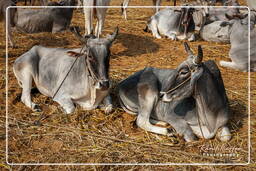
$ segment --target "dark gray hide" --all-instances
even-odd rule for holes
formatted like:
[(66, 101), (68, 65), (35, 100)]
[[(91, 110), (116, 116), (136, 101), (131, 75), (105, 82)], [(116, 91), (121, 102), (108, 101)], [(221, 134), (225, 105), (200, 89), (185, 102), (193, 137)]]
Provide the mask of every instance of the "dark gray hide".
[[(248, 22), (248, 17), (247, 17), (243, 19), (239, 19), (237, 18), (232, 20), (228, 22), (223, 22), (223, 26), (229, 25), (231, 26), (231, 30), (230, 37), (231, 48), (229, 52), (229, 57), (231, 58), (232, 62), (220, 61), (220, 65), (224, 67), (228, 67), (234, 69), (242, 71), (248, 71), (248, 55), (249, 57), (248, 50), (248, 29), (249, 31)], [(250, 21), (250, 27), (251, 25), (250, 31), (250, 41), (251, 39), (250, 48), (250, 71), (256, 71), (256, 37), (255, 20), (256, 16), (252, 13)]]
[(160, 69), (148, 67), (134, 74), (123, 81), (119, 85), (119, 95), (120, 103), (124, 110), (129, 113), (138, 115), (136, 122), (139, 127), (148, 131), (164, 135), (168, 135), (168, 129), (156, 126), (150, 123), (150, 118), (159, 121), (163, 121), (168, 123), (176, 130), (178, 134), (183, 135), (186, 141), (192, 141), (196, 139), (196, 135), (208, 139), (214, 137), (219, 129), (218, 137), (223, 141), (227, 141), (231, 138), (229, 130), (226, 125), (228, 121), (228, 101), (220, 72), (216, 64), (212, 60), (201, 64), (202, 56), (202, 51), (200, 46), (198, 56), (194, 56), (188, 46), (186, 46), (188, 53), (188, 58), (175, 69)]
[[(30, 92), (32, 84), (32, 80), (35, 82), (36, 86), (41, 93), (47, 96), (51, 97), (63, 107), (66, 113), (72, 113), (75, 108), (74, 103), (80, 105), (86, 110), (95, 109), (103, 101), (105, 105), (105, 112), (107, 113), (112, 110), (112, 106), (110, 96), (108, 95), (109, 89), (109, 81), (108, 72), (109, 68), (110, 48), (118, 33), (118, 29), (116, 29), (114, 33), (104, 38), (99, 39), (94, 37), (89, 38), (79, 37), (85, 46), (82, 48), (73, 49), (53, 48), (49, 48), (41, 46), (35, 46), (15, 60), (13, 68), (14, 73), (18, 81), (22, 88), (22, 95), (21, 99), (24, 104), (33, 110), (40, 110), (37, 105), (32, 102)], [(67, 74), (73, 63), (75, 64), (67, 76)], [(77, 37), (81, 35), (74, 31)], [(61, 84), (64, 79), (63, 85)]]
[[(49, 32), (53, 33), (62, 31), (68, 29), (72, 18), (73, 12), (73, 8), (46, 8), (42, 9), (18, 9), (18, 20), (15, 21), (15, 25), (18, 30), (27, 33)], [(59, 3), (59, 6), (71, 6), (75, 5), (75, 0), (64, 0)]]
[[(10, 8), (8, 11), (8, 24), (7, 22), (8, 35), (9, 41), (11, 46), (13, 47), (15, 46), (14, 43), (11, 32), (11, 27), (14, 27), (15, 26), (14, 21), (17, 20), (17, 13), (16, 15), (17, 9), (15, 8)], [(3, 21), (6, 25), (6, 15), (7, 7), (12, 6), (16, 6), (16, 1), (14, 0), (0, 0), (0, 21)], [(4, 24), (5, 28), (7, 27)]]

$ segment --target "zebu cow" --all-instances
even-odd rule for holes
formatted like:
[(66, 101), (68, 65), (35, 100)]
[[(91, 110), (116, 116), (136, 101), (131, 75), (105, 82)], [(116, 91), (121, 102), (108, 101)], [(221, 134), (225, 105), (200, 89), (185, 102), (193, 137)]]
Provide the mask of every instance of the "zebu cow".
[[(0, 21), (2, 21), (6, 24), (6, 18), (8, 18), (7, 28), (8, 32), (8, 38), (11, 46), (14, 47), (15, 45), (13, 40), (11, 31), (11, 27), (14, 27), (15, 25), (14, 21), (17, 20), (17, 9), (15, 8), (10, 8), (8, 11), (8, 16), (6, 16), (6, 12), (8, 7), (11, 6), (16, 6), (16, 1), (14, 0), (0, 0)], [(5, 26), (6, 29), (6, 25)]]
[(230, 25), (222, 26), (220, 25), (224, 22), (222, 21), (215, 21), (215, 22), (205, 25), (201, 28), (200, 32), (200, 36), (203, 40), (211, 42), (218, 42), (229, 43), (230, 41), (230, 33), (231, 27)]
[(167, 9), (161, 10), (151, 17), (147, 24), (146, 30), (145, 28), (144, 31), (148, 32), (148, 30), (152, 31), (153, 36), (159, 39), (161, 38), (161, 34), (173, 40), (181, 40), (188, 39), (189, 41), (193, 41), (195, 40), (195, 36), (192, 32), (194, 31), (194, 23), (192, 18), (193, 8), (181, 8), (181, 10), (177, 10)]
[[(220, 61), (221, 66), (230, 68), (242, 71), (248, 71), (248, 21), (248, 17), (247, 17), (243, 19), (239, 19), (237, 18), (232, 20), (228, 22), (224, 22), (223, 21), (222, 26), (230, 25), (231, 26), (230, 37), (231, 48), (229, 52), (229, 57), (231, 58), (232, 62)], [(250, 71), (256, 71), (256, 29), (254, 28), (255, 22), (255, 15), (251, 15), (250, 24), (251, 28), (250, 29), (250, 59)]]
[(35, 46), (15, 60), (13, 68), (14, 73), (18, 81), (22, 88), (22, 94), (21, 99), (24, 104), (33, 110), (40, 111), (39, 106), (31, 101), (31, 97), (30, 93), (32, 84), (32, 80), (34, 80), (36, 86), (41, 93), (52, 98), (61, 105), (67, 114), (72, 113), (75, 109), (74, 103), (80, 105), (86, 110), (95, 109), (102, 101), (105, 105), (105, 113), (111, 112), (112, 108), (111, 99), (108, 94), (109, 88), (109, 79), (108, 75), (109, 65), (110, 48), (118, 33), (118, 29), (111, 35), (109, 35), (105, 38), (101, 38), (99, 39), (94, 36), (86, 37), (82, 37), (79, 32), (74, 29), (73, 31), (79, 39), (83, 42), (84, 46), (81, 48), (73, 49), (53, 48), (49, 48), (41, 46)]
[[(62, 31), (68, 29), (73, 15), (73, 8), (45, 8), (43, 9), (18, 9), (18, 20), (14, 22), (17, 29), (18, 30), (27, 33), (49, 32), (53, 33)], [(64, 0), (57, 3), (55, 3), (55, 5), (62, 6), (71, 6), (75, 5), (75, 0)]]
[(188, 45), (185, 42), (185, 48), (188, 54), (188, 58), (175, 69), (160, 69), (148, 67), (143, 70), (139, 71), (126, 79), (119, 84), (119, 98), (122, 108), (128, 113), (137, 115), (136, 124), (144, 130), (164, 135), (168, 135), (170, 131), (166, 128), (160, 127), (151, 124), (150, 122), (154, 122), (161, 121), (169, 123), (176, 131), (178, 134), (183, 135), (186, 141), (192, 141), (196, 139), (195, 135), (208, 139), (213, 138), (216, 134), (221, 141), (228, 141), (231, 137), (229, 129), (226, 125), (229, 119), (228, 106), (228, 101), (220, 72), (217, 66), (213, 61), (208, 61), (202, 64), (203, 53), (200, 45), (198, 48), (198, 56), (194, 56)]
[[(97, 18), (97, 21), (95, 29), (95, 37), (96, 35), (99, 39), (100, 34), (101, 35), (104, 25), (105, 18), (107, 9), (107, 5), (108, 7), (110, 3), (110, 0), (83, 0), (84, 9), (85, 21), (85, 28), (87, 28), (87, 33), (88, 35), (93, 33), (93, 22), (94, 14)], [(85, 6), (106, 6), (106, 8), (89, 8)]]

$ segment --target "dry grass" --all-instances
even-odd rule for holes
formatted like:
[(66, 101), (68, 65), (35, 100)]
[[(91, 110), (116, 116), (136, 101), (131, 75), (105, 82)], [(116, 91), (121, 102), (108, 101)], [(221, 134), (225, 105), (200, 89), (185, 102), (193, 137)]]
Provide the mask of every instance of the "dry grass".
[[(20, 163), (24, 162), (31, 163), (147, 163), (201, 163), (205, 162), (212, 163), (228, 162), (235, 163), (246, 163), (248, 155), (248, 123), (248, 92), (248, 74), (220, 67), (224, 82), (230, 102), (230, 110), (232, 117), (229, 123), (233, 137), (231, 141), (226, 144), (215, 139), (209, 140), (201, 140), (191, 143), (185, 143), (181, 137), (167, 137), (146, 132), (136, 126), (134, 122), (136, 118), (124, 112), (118, 104), (116, 97), (116, 86), (118, 82), (133, 73), (147, 66), (163, 68), (175, 68), (186, 56), (181, 41), (176, 42), (166, 39), (156, 40), (150, 34), (142, 32), (148, 17), (152, 15), (152, 9), (128, 9), (129, 20), (125, 21), (120, 15), (120, 9), (109, 9), (106, 21), (105, 34), (113, 31), (115, 26), (119, 25), (120, 33), (112, 48), (110, 75), (112, 82), (112, 93), (115, 109), (113, 113), (107, 115), (100, 109), (85, 111), (78, 107), (73, 115), (64, 115), (56, 102), (38, 93), (33, 93), (33, 101), (40, 104), (43, 112), (37, 113), (33, 112), (20, 102), (21, 89), (18, 85), (11, 68), (15, 59), (36, 44), (44, 45), (50, 47), (62, 47), (71, 48), (80, 46), (78, 41), (68, 32), (53, 34), (48, 33), (28, 34), (14, 33), (18, 48), (9, 49), (8, 72), (9, 82), (8, 87), (9, 147), (9, 162)], [(0, 123), (1, 129), (0, 134), (1, 160), (3, 168), (10, 168), (22, 170), (118, 170), (141, 170), (143, 166), (125, 166), (119, 167), (101, 166), (84, 166), (80, 167), (70, 166), (38, 166), (10, 167), (4, 163), (5, 133), (4, 129), (5, 121), (5, 45), (3, 24), (0, 24), (0, 58), (0, 85), (1, 89), (0, 100)], [(228, 52), (231, 45), (197, 41), (189, 44), (194, 50), (200, 43), (203, 47), (205, 56), (204, 60), (215, 60), (217, 64), (221, 60), (228, 60)], [(222, 146), (240, 148), (237, 152), (238, 157), (209, 157), (202, 155), (202, 146)], [(251, 77), (251, 135), (255, 134), (255, 127), (256, 121), (254, 112), (256, 108), (256, 75), (252, 72)], [(209, 170), (230, 169), (245, 170), (244, 166), (226, 166), (216, 167), (202, 166), (193, 167), (185, 166), (184, 170)], [(82, 11), (76, 10), (71, 25), (79, 25), (83, 29), (84, 23)], [(151, 1), (145, 1), (133, 0), (130, 5), (151, 5)], [(256, 161), (253, 147), (255, 147), (255, 139), (252, 135), (252, 162)], [(158, 167), (149, 166), (144, 169), (155, 170), (166, 170), (166, 167), (156, 166)], [(248, 170), (256, 169), (254, 165), (248, 165)], [(112, 5), (119, 5), (119, 1), (113, 0)], [(179, 165), (176, 169), (183, 169)], [(164, 5), (169, 4), (164, 1)]]

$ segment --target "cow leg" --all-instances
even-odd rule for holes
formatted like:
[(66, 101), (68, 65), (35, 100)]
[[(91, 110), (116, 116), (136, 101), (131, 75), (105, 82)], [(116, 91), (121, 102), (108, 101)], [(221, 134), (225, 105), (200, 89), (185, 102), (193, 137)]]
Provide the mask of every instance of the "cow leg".
[(246, 65), (239, 65), (232, 61), (233, 62), (220, 61), (220, 65), (223, 67), (226, 67), (234, 69), (239, 70), (246, 72), (248, 69)]
[(158, 100), (157, 78), (149, 72), (145, 71), (147, 73), (143, 73), (143, 76), (141, 76), (140, 82), (138, 85), (137, 92), (138, 90), (139, 109), (138, 116), (136, 122), (137, 125), (144, 130), (159, 134), (166, 135), (168, 134), (168, 129), (152, 125), (149, 121), (150, 116)]
[(106, 114), (108, 114), (112, 112), (113, 110), (112, 100), (110, 95), (106, 96), (103, 100), (103, 104), (105, 109), (104, 110)]
[(168, 32), (167, 37), (172, 40), (177, 40), (177, 38), (176, 33), (170, 32), (172, 33), (169, 33)]
[(129, 0), (124, 0), (122, 4), (121, 3), (122, 14), (124, 17), (126, 21), (127, 19), (127, 8), (129, 4)]
[(186, 121), (182, 118), (178, 117), (174, 114), (169, 114), (165, 119), (176, 131), (179, 135), (183, 135), (185, 140), (185, 141), (189, 142), (197, 140), (197, 138), (193, 132), (193, 131)]
[(231, 134), (229, 128), (227, 126), (223, 126), (217, 134), (217, 138), (220, 140), (225, 142), (230, 140), (231, 138)]
[[(12, 9), (12, 8), (8, 10), (7, 17), (5, 15), (5, 19), (8, 20), (7, 26), (8, 38), (9, 42), (11, 46), (11, 47), (15, 47), (15, 46), (12, 35), (11, 30), (11, 25), (12, 27), (11, 20), (14, 20), (15, 15), (15, 11), (14, 10), (16, 9)], [(5, 22), (5, 29), (6, 27), (6, 20)]]
[(106, 12), (107, 8), (100, 8), (96, 9), (97, 11), (97, 17), (98, 19), (97, 24), (95, 29), (95, 33), (98, 38), (99, 38), (99, 37), (101, 34), (104, 27), (104, 24)]
[(159, 7), (161, 4), (161, 0), (153, 0), (153, 4), (156, 8), (155, 7), (155, 12), (158, 12), (159, 11)]
[(71, 99), (66, 97), (62, 95), (60, 96), (62, 97), (55, 97), (53, 100), (59, 103), (64, 110), (66, 114), (70, 114), (74, 112), (75, 108), (74, 104)]
[(153, 36), (157, 38), (157, 39), (161, 39), (161, 37), (158, 31), (157, 22), (154, 18), (153, 21), (152, 19), (150, 25), (151, 23), (151, 29)]
[(192, 42), (190, 41), (195, 41), (196, 39), (195, 34), (193, 33), (188, 40), (188, 41)]
[(21, 100), (26, 106), (30, 108), (34, 111), (36, 112), (40, 112), (42, 110), (38, 107), (40, 106), (36, 104), (31, 101), (31, 95), (32, 79), (32, 75), (28, 74), (30, 73), (30, 70), (27, 68), (22, 69), (24, 70), (18, 71), (18, 72), (14, 69), (15, 74), (19, 83), (20, 83), (22, 87), (22, 91)]
[[(92, 8), (88, 8), (84, 7), (85, 22), (85, 28), (87, 28), (87, 32), (88, 36), (90, 34), (92, 34), (93, 30), (93, 10)], [(84, 6), (93, 6), (94, 4), (93, 5), (93, 0), (83, 0), (83, 2)]]
[(154, 124), (155, 125), (167, 126), (170, 125), (166, 122), (161, 121), (150, 118), (150, 123)]

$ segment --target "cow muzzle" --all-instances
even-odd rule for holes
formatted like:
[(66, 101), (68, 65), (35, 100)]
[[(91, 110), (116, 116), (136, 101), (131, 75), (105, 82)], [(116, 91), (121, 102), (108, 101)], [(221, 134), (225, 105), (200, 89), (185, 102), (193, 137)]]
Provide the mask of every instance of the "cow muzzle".
[(96, 89), (101, 90), (108, 90), (110, 86), (109, 87), (110, 83), (109, 85), (109, 80), (99, 80), (96, 84)]

